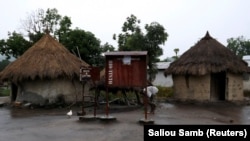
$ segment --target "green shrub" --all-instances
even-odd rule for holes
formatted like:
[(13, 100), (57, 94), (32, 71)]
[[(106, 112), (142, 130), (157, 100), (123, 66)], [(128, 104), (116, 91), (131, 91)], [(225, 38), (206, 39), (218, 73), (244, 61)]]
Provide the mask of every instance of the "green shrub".
[(157, 96), (159, 98), (168, 98), (173, 96), (173, 88), (171, 87), (167, 87), (157, 86), (157, 87), (159, 90)]
[[(157, 87), (159, 90), (156, 97), (158, 98), (156, 99), (163, 100), (167, 98), (171, 98), (173, 95), (174, 91), (172, 87), (168, 87), (158, 86)], [(122, 100), (124, 100), (123, 97), (124, 99), (123, 95), (121, 91), (117, 91), (119, 92), (117, 94), (113, 94), (109, 93), (108, 97), (109, 101), (111, 101), (115, 99), (120, 98)], [(131, 92), (126, 92), (128, 100), (136, 100), (136, 96), (135, 93)], [(100, 94), (99, 100), (103, 100), (106, 101), (106, 93), (105, 91), (101, 91)], [(143, 95), (139, 94), (140, 98), (142, 98), (142, 96)]]
[(10, 89), (4, 88), (0, 88), (0, 96), (10, 96)]

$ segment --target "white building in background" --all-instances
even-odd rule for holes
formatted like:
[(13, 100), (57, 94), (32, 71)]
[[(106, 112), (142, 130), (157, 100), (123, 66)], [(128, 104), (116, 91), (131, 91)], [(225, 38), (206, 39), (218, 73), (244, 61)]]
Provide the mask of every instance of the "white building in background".
[[(250, 91), (250, 73), (248, 73), (245, 77), (244, 75), (243, 88), (244, 86), (244, 91)], [(247, 56), (243, 56), (243, 60), (248, 63), (248, 67), (250, 67), (250, 55), (245, 55)]]
[(244, 57), (243, 55), (243, 60), (247, 62), (249, 67), (250, 65), (250, 55), (245, 55)]
[(168, 68), (171, 62), (157, 62), (156, 65), (158, 70), (158, 74), (157, 72), (154, 82), (153, 80), (153, 85), (165, 87), (172, 87), (173, 85), (172, 75), (170, 75), (166, 77), (164, 76), (164, 72), (166, 68)]

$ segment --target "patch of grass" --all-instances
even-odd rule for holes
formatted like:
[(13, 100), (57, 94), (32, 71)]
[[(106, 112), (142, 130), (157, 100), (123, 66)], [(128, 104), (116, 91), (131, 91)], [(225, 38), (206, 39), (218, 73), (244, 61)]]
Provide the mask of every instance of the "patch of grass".
[[(174, 91), (172, 87), (167, 87), (157, 86), (157, 87), (159, 90), (157, 94), (157, 99), (162, 100), (167, 99), (165, 98), (169, 98), (173, 96)], [(111, 100), (119, 98), (120, 98), (122, 101), (124, 97), (123, 96), (120, 90), (117, 94), (115, 94), (109, 93), (108, 98), (110, 100)], [(131, 92), (127, 92), (127, 96), (128, 100), (132, 100), (134, 101), (136, 100), (136, 96), (135, 93)], [(101, 91), (100, 94), (99, 100), (103, 100), (106, 101), (106, 93), (105, 91)], [(139, 94), (140, 98), (142, 98), (142, 96), (143, 95)]]
[(159, 90), (157, 96), (159, 100), (160, 97), (160, 99), (164, 98), (168, 98), (173, 96), (174, 91), (172, 87), (167, 87), (157, 86), (157, 87)]
[[(108, 98), (110, 100), (117, 99), (118, 98), (123, 99), (124, 97), (121, 91), (119, 91), (115, 94), (109, 93)], [(127, 92), (126, 95), (127, 93), (127, 97), (130, 101), (132, 99), (136, 99), (136, 97), (135, 93), (131, 92)], [(100, 98), (102, 98), (106, 100), (106, 93), (102, 91), (100, 94)]]
[(4, 88), (0, 88), (0, 96), (10, 96), (10, 89)]

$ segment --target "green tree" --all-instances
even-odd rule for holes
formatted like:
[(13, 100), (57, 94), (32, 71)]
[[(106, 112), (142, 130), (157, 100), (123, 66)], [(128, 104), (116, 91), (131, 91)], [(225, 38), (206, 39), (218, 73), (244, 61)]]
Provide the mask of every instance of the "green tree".
[(249, 55), (250, 53), (250, 40), (245, 39), (243, 36), (240, 36), (236, 38), (231, 38), (227, 39), (227, 43), (229, 44), (226, 46), (238, 56), (241, 58), (245, 55)]
[[(121, 51), (129, 51), (138, 50), (142, 49), (145, 41), (144, 41), (145, 39), (143, 33), (142, 33), (139, 25), (137, 24), (140, 24), (140, 20), (138, 20), (136, 16), (132, 15), (129, 17), (127, 17), (127, 21), (125, 21), (122, 27), (122, 34), (121, 32), (118, 36), (118, 50)], [(115, 34), (113, 38), (116, 39)]]
[(30, 41), (33, 43), (37, 42), (42, 36), (45, 31), (48, 30), (55, 38), (57, 34), (57, 30), (60, 28), (61, 24), (60, 26), (61, 21), (65, 19), (59, 14), (58, 15), (58, 10), (55, 8), (51, 8), (53, 9), (48, 8), (46, 11), (42, 9), (39, 9), (36, 11), (31, 12), (25, 20), (22, 20), (22, 27), (21, 27), (26, 33), (27, 31), (27, 36), (28, 36)]
[(43, 9), (38, 9), (37, 11), (33, 12), (24, 20), (22, 20), (21, 27), (25, 32), (26, 33), (18, 33), (15, 31), (11, 33), (10, 31), (8, 34), (8, 39), (6, 40), (2, 39), (0, 45), (0, 53), (8, 58), (12, 57), (16, 58), (23, 54), (24, 52), (36, 42), (43, 36), (45, 31), (48, 30), (55, 36), (56, 36), (56, 30), (58, 30), (58, 25), (61, 21), (61, 17), (58, 13), (57, 9), (53, 8), (55, 9), (48, 9), (45, 13)]
[(115, 51), (115, 47), (107, 42), (105, 44), (101, 45), (101, 54), (99, 58), (97, 59), (99, 59), (98, 63), (99, 61), (99, 66), (101, 70), (105, 67), (105, 58), (104, 53), (106, 52)]
[(175, 56), (171, 57), (175, 60), (179, 58), (178, 57), (179, 48), (175, 48), (174, 50), (175, 54)]
[(48, 8), (45, 15), (43, 19), (41, 19), (41, 21), (43, 25), (44, 30), (48, 30), (52, 33), (56, 33), (57, 29), (58, 31), (60, 21), (62, 18), (62, 17), (59, 13), (58, 15), (58, 10), (54, 8), (52, 9), (50, 9)]
[(83, 29), (74, 29), (76, 30), (72, 30), (67, 33), (67, 38), (63, 38), (65, 39), (61, 40), (61, 43), (65, 46), (72, 52), (77, 56), (81, 58), (81, 59), (85, 61), (89, 64), (97, 66), (100, 64), (100, 59), (99, 59), (102, 52), (101, 48), (100, 47), (100, 40), (96, 38), (94, 34), (90, 32), (82, 30)]
[(17, 33), (15, 31), (11, 33), (9, 31), (8, 35), (8, 39), (7, 40), (3, 40), (2, 38), (0, 45), (0, 50), (1, 54), (6, 56), (8, 60), (9, 59), (12, 57), (16, 58), (18, 57), (26, 51), (31, 45), (31, 43), (26, 40), (21, 34)]
[(59, 40), (59, 42), (63, 42), (63, 40), (66, 40), (69, 32), (71, 31), (71, 28), (70, 28), (72, 24), (70, 17), (66, 16), (64, 16), (60, 22), (60, 24), (59, 22), (60, 28), (55, 32), (57, 33), (55, 33)]
[(3, 59), (5, 60), (0, 61), (0, 71), (1, 71), (11, 62), (7, 59)]
[(101, 51), (102, 53), (106, 52), (115, 51), (115, 47), (112, 45), (111, 45), (107, 42), (103, 45), (101, 45)]
[[(163, 26), (156, 22), (152, 22), (151, 24), (146, 24), (144, 28), (145, 28), (146, 33), (143, 33), (140, 26), (139, 27), (140, 21), (137, 17), (132, 14), (129, 18), (128, 16), (122, 27), (122, 31), (123, 32), (118, 35), (118, 50), (121, 51), (148, 51), (148, 65), (149, 69), (148, 72), (149, 76), (149, 80), (152, 81), (155, 77), (156, 72), (157, 74), (157, 68), (156, 70), (155, 62), (159, 61), (161, 59), (157, 58), (162, 55), (163, 51), (160, 45), (164, 44), (167, 39), (168, 35)], [(114, 35), (113, 39), (116, 39), (116, 35)]]
[[(94, 34), (88, 31), (85, 31), (81, 29), (75, 28), (77, 29), (71, 29), (72, 23), (70, 17), (66, 16), (62, 16), (58, 13), (57, 9), (53, 8), (54, 9), (46, 9), (48, 10), (39, 9), (28, 16), (27, 19), (22, 21), (22, 28), (26, 32), (22, 34), (14, 32), (9, 34), (9, 38), (5, 41), (4, 39), (0, 40), (0, 53), (7, 56), (9, 58), (12, 56), (16, 58), (21, 55), (44, 35), (44, 32), (48, 31), (56, 38), (70, 51), (91, 65), (99, 66), (104, 64), (103, 59), (101, 55), (103, 49), (100, 45), (100, 40), (96, 38)], [(112, 49), (107, 43), (106, 48), (110, 47), (109, 50)], [(29, 37), (28, 38), (23, 37)]]
[(145, 27), (146, 31), (146, 35), (145, 36), (146, 40), (145, 45), (146, 49), (148, 52), (148, 58), (149, 76), (149, 80), (151, 81), (154, 79), (157, 72), (156, 64), (155, 63), (161, 60), (158, 57), (162, 55), (163, 53), (163, 49), (159, 46), (163, 44), (164, 44), (167, 39), (168, 35), (165, 31), (165, 29), (163, 26), (156, 22), (152, 22), (149, 26), (147, 23)]
[(178, 56), (179, 48), (175, 48), (174, 51), (177, 58)]

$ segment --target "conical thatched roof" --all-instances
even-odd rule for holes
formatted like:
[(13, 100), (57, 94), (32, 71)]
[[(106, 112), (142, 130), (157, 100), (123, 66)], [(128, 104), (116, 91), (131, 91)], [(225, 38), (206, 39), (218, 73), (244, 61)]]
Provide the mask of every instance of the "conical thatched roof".
[(37, 42), (22, 55), (10, 64), (0, 73), (0, 77), (2, 81), (8, 80), (14, 82), (16, 82), (24, 80), (29, 79), (33, 80), (38, 78), (41, 79), (47, 78), (48, 79), (54, 79), (59, 77), (72, 79), (78, 77), (79, 79), (80, 65), (89, 66), (87, 63), (81, 60), (77, 57), (71, 53), (61, 44), (47, 33)]
[(229, 48), (227, 48), (215, 39), (210, 36), (208, 32), (207, 32), (205, 36), (192, 47), (180, 56), (181, 57), (172, 63), (170, 65), (165, 71), (165, 76), (169, 74), (179, 74), (204, 75), (210, 73), (216, 73), (224, 71), (228, 71), (234, 73), (240, 73), (247, 72), (247, 66), (245, 62), (241, 59), (236, 56)]

